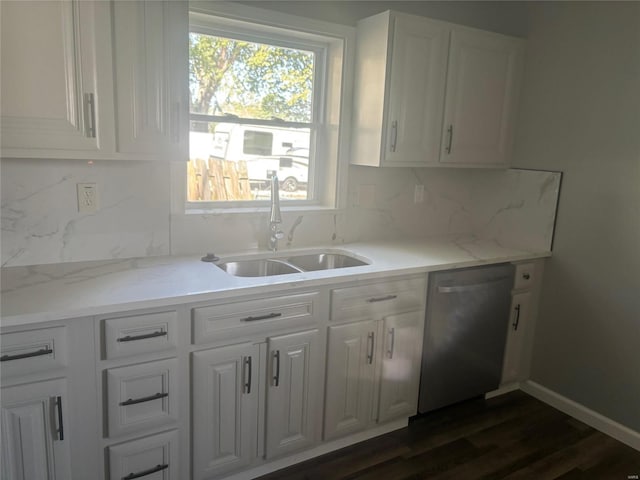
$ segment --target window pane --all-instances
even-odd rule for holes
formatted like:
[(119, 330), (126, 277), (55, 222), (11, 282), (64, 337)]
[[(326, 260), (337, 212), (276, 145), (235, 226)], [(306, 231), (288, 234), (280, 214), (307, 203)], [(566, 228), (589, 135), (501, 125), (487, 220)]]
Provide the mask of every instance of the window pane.
[(189, 67), (191, 112), (213, 115), (233, 115), (244, 118), (267, 119), (281, 119), (287, 121), (312, 122), (312, 96), (314, 61), (314, 52), (244, 41), (192, 32), (190, 36), (190, 58)]
[(270, 199), (270, 180), (274, 173), (278, 176), (281, 200), (306, 200), (311, 198), (308, 188), (309, 168), (310, 129), (291, 128), (224, 123), (213, 123), (192, 121), (190, 135), (190, 160), (188, 168), (188, 201), (237, 201), (266, 200)]

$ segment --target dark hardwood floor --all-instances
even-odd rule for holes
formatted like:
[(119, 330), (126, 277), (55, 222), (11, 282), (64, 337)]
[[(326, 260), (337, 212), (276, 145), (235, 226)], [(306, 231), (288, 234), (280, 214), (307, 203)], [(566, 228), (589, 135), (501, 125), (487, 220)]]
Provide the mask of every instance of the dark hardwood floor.
[(259, 480), (331, 480), (510, 479), (544, 480), (613, 479), (627, 480), (640, 478), (640, 453), (520, 391), (516, 391), (488, 400), (479, 399), (466, 402), (413, 418), (408, 427), (313, 459), (303, 463), (263, 476)]

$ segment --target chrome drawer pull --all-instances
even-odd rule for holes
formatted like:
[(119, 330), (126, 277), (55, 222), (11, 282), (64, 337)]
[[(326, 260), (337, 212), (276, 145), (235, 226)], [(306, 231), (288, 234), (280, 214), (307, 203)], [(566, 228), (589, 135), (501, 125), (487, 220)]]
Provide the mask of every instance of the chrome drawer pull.
[(388, 357), (389, 359), (393, 359), (395, 340), (395, 328), (390, 328), (388, 332), (391, 338), (389, 351), (387, 351)]
[(52, 354), (53, 350), (49, 348), (44, 348), (39, 350), (31, 352), (21, 354), (17, 354), (13, 355), (7, 354), (0, 357), (0, 361), (4, 362), (5, 361), (9, 361), (27, 358), (46, 355)]
[(370, 298), (366, 300), (368, 303), (372, 303), (385, 301), (392, 300), (397, 298), (397, 295), (389, 295), (382, 297), (378, 297)]
[(135, 473), (131, 473), (123, 477), (122, 476), (122, 480), (131, 480), (139, 478), (150, 475), (157, 472), (165, 470), (169, 467), (169, 464), (160, 464), (156, 466), (147, 470)]
[(270, 313), (265, 315), (259, 316), (252, 316), (246, 317), (241, 319), (241, 321), (255, 321), (268, 319), (275, 318), (282, 316), (282, 313)]
[(55, 403), (57, 411), (58, 425), (58, 441), (64, 441), (64, 429), (63, 422), (62, 401), (62, 397), (57, 395)]
[(518, 329), (519, 323), (520, 318), (521, 306), (519, 303), (514, 309), (516, 313), (514, 322), (512, 325), (515, 331)]
[(129, 399), (120, 403), (119, 406), (127, 406), (146, 402), (167, 397), (169, 396), (169, 393), (157, 393), (147, 397), (143, 397), (136, 399)]
[(368, 364), (372, 364), (373, 362), (375, 343), (375, 339), (374, 332), (369, 332), (367, 336), (367, 341), (368, 345), (367, 360)]
[(164, 336), (168, 335), (167, 331), (160, 330), (152, 333), (132, 336), (124, 336), (126, 337), (117, 338), (118, 343), (119, 342), (126, 342), (139, 340), (157, 337)]
[[(277, 387), (279, 386), (280, 376), (280, 351), (278, 350), (274, 352), (273, 351), (272, 364), (272, 371), (275, 370), (275, 374), (273, 375), (272, 384), (273, 386)], [(273, 367), (273, 363), (275, 363), (275, 368)]]
[[(243, 384), (244, 393), (249, 394), (251, 393), (252, 377), (252, 357), (251, 356), (244, 358), (243, 373), (243, 378), (247, 380)], [(248, 375), (247, 373), (248, 370)]]

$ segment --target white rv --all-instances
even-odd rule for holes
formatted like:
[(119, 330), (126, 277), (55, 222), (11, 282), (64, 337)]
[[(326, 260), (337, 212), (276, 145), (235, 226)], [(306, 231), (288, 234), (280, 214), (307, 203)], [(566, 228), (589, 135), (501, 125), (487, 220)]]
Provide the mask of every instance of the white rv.
[(310, 137), (308, 129), (301, 129), (281, 127), (247, 125), (227, 123), (221, 123), (216, 126), (213, 137), (212, 157), (235, 161), (256, 159), (262, 157), (285, 155), (294, 150), (303, 149), (309, 149)]

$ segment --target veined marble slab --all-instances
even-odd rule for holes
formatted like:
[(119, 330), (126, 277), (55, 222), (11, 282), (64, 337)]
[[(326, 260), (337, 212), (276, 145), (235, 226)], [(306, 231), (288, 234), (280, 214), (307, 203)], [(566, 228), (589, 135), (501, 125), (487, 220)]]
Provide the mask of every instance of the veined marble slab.
[[(300, 288), (334, 284), (338, 281), (360, 281), (439, 270), (544, 257), (550, 255), (549, 250), (526, 250), (508, 247), (493, 241), (465, 235), (452, 235), (409, 241), (351, 243), (328, 249), (346, 251), (370, 262), (367, 266), (254, 278), (233, 277), (210, 263), (201, 262), (199, 256), (157, 257), (2, 268), (2, 327), (46, 321), (112, 313), (125, 310), (156, 307), (224, 298), (246, 294), (270, 293), (283, 288)], [(267, 257), (272, 253), (254, 251), (252, 255)], [(322, 251), (328, 248), (316, 247), (297, 251)], [(246, 252), (225, 257), (245, 256)], [(286, 256), (294, 251), (282, 252)]]

